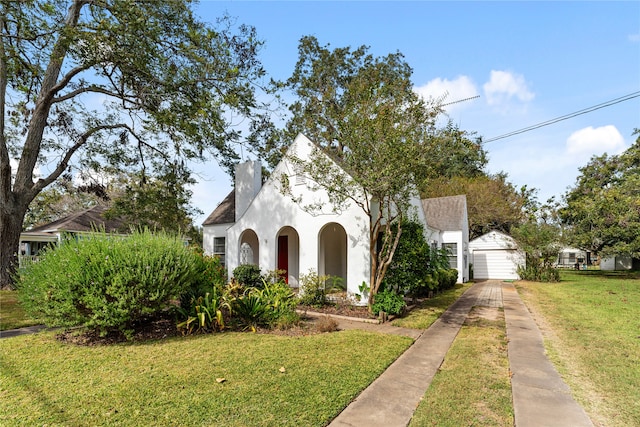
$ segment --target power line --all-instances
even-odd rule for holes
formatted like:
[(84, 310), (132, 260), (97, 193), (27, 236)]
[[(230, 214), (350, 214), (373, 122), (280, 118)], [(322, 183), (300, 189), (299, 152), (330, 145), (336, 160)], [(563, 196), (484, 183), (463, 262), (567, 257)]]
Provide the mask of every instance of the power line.
[(484, 140), (483, 142), (487, 143), (502, 139), (546, 126), (565, 120), (584, 114), (622, 102), (638, 97), (640, 97), (640, 91), (634, 92), (627, 95), (604, 102), (569, 114), (565, 115), (543, 122), (495, 137)]
[(442, 107), (450, 105), (468, 101), (471, 100), (476, 99), (480, 97), (480, 95), (476, 95), (476, 96), (466, 98), (454, 101), (440, 105)]

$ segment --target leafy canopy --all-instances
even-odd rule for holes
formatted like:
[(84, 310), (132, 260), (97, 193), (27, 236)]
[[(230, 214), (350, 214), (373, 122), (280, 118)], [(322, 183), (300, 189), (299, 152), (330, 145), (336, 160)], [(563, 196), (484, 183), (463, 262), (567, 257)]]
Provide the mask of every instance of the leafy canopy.
[[(71, 167), (95, 171), (129, 169), (143, 174), (171, 164), (179, 168), (185, 160), (215, 156), (220, 164), (230, 169), (236, 157), (237, 144), (257, 145), (263, 133), (270, 128), (268, 117), (256, 98), (256, 85), (265, 74), (257, 56), (261, 43), (252, 27), (236, 25), (230, 17), (222, 17), (214, 26), (200, 21), (192, 14), (192, 0), (152, 1), (122, 0), (27, 0), (0, 2), (0, 241), (0, 286), (6, 286), (14, 269), (20, 229), (29, 204), (43, 189), (54, 182)], [(248, 132), (242, 133), (237, 126), (241, 120), (248, 125)], [(17, 160), (17, 167), (12, 169), (11, 160)]]
[(627, 254), (636, 257), (640, 257), (640, 130), (636, 130), (637, 139), (633, 145), (620, 155), (610, 155), (594, 156), (587, 165), (580, 169), (580, 174), (574, 187), (565, 194), (566, 206), (560, 210), (560, 217), (567, 230), (568, 238), (573, 245), (603, 255)]
[[(290, 107), (292, 115), (284, 133), (289, 139), (300, 132), (311, 138), (318, 145), (309, 160), (292, 158), (303, 173), (311, 178), (312, 188), (326, 190), (334, 206), (339, 207), (346, 203), (354, 203), (361, 208), (369, 218), (369, 244), (372, 262), (370, 284), (371, 305), (392, 259), (400, 237), (402, 220), (408, 214), (412, 198), (417, 196), (417, 171), (428, 168), (434, 141), (434, 122), (440, 110), (436, 102), (426, 102), (414, 92), (411, 80), (412, 70), (399, 52), (378, 58), (370, 55), (366, 46), (353, 50), (346, 48), (331, 49), (320, 45), (315, 37), (302, 37), (299, 46), (299, 58), (293, 74), (287, 81), (280, 83), (281, 87), (295, 92), (296, 100)], [(386, 226), (397, 222), (398, 228)]]

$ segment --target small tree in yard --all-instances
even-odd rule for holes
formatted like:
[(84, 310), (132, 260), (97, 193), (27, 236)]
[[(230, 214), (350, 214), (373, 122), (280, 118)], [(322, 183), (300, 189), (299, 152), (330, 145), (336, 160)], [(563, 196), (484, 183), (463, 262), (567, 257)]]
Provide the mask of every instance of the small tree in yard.
[(517, 227), (512, 228), (511, 232), (520, 247), (526, 254), (526, 266), (518, 268), (518, 273), (521, 278), (526, 280), (550, 282), (556, 282), (560, 280), (559, 273), (552, 264), (556, 261), (561, 248), (560, 239), (561, 237), (560, 230), (557, 226), (546, 223), (539, 223), (535, 221), (529, 221)]
[(331, 50), (320, 46), (314, 37), (304, 37), (299, 44), (300, 57), (293, 75), (282, 85), (294, 90), (300, 98), (290, 108), (294, 115), (287, 129), (290, 135), (300, 132), (310, 136), (317, 145), (307, 161), (295, 157), (291, 159), (310, 180), (309, 188), (326, 190), (333, 207), (338, 211), (348, 203), (353, 203), (361, 208), (369, 219), (369, 243), (371, 264), (369, 308), (373, 304), (396, 250), (402, 230), (402, 224), (409, 212), (412, 198), (417, 196), (417, 181), (416, 172), (428, 168), (435, 119), (440, 110), (437, 105), (429, 105), (415, 93), (410, 79), (412, 71), (399, 52), (382, 58), (371, 57), (364, 46), (352, 52), (349, 48)]

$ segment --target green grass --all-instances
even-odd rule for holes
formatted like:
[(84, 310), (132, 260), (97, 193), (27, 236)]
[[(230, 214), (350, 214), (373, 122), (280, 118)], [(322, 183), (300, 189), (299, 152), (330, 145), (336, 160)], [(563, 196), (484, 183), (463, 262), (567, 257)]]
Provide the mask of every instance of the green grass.
[(526, 304), (541, 314), (554, 332), (545, 342), (550, 356), (580, 402), (594, 420), (608, 426), (640, 425), (640, 281), (637, 274), (633, 276), (621, 273), (604, 273), (595, 271), (575, 272), (562, 272), (562, 282), (555, 284), (546, 284), (526, 282), (518, 282), (517, 287)]
[(464, 284), (456, 284), (454, 288), (445, 291), (432, 298), (425, 300), (419, 304), (419, 306), (413, 309), (404, 317), (393, 320), (392, 323), (395, 326), (416, 329), (426, 329), (438, 319), (446, 309), (462, 295), (465, 291), (471, 287), (473, 283), (466, 283)]
[(21, 328), (23, 327), (36, 325), (40, 323), (36, 318), (36, 320), (29, 318), (19, 304), (17, 298), (17, 291), (0, 290), (0, 331)]
[[(4, 339), (0, 347), (0, 424), (4, 426), (33, 425), (62, 425), (85, 426), (110, 425), (128, 426), (149, 425), (191, 426), (208, 425), (243, 426), (323, 426), (334, 417), (412, 343), (410, 338), (358, 331), (345, 331), (301, 337), (290, 337), (245, 333), (230, 333), (169, 339), (141, 344), (85, 347), (58, 342), (52, 332)], [(225, 378), (224, 382), (218, 383), (215, 378)]]
[(443, 363), (413, 416), (410, 426), (414, 427), (429, 426), (513, 426), (514, 421), (513, 416), (511, 388), (509, 373), (505, 327), (503, 315), (497, 320), (489, 320), (478, 318), (467, 321), (458, 334)]

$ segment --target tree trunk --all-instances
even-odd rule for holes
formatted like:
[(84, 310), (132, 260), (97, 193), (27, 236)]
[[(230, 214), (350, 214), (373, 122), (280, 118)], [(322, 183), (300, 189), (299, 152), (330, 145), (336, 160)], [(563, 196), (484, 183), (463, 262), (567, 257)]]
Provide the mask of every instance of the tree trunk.
[[(0, 289), (13, 289), (15, 276), (18, 266), (18, 258), (20, 234), (22, 230), (22, 226), (27, 207), (21, 207), (19, 203), (6, 203), (0, 210)], [(14, 206), (6, 206), (12, 204)]]

